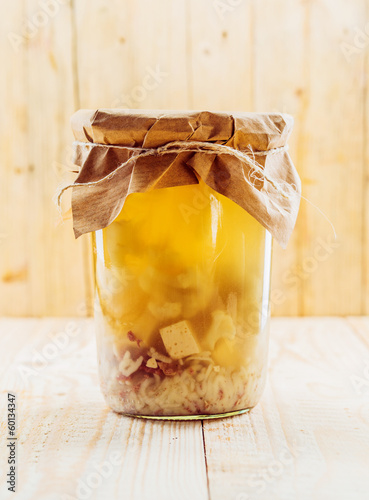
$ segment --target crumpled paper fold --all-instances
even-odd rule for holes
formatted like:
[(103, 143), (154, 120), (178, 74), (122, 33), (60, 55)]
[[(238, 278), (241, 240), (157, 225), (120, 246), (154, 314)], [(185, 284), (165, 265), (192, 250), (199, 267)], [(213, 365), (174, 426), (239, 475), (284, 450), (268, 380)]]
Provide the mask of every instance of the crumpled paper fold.
[(286, 246), (295, 225), (301, 196), (301, 185), (299, 177), (287, 151), (287, 140), (293, 127), (293, 118), (287, 114), (273, 113), (224, 113), (201, 111), (155, 111), (110, 109), (79, 110), (72, 116), (72, 127), (75, 138), (73, 146), (75, 163), (80, 169), (72, 188), (72, 211), (75, 236), (104, 228), (116, 218), (129, 194), (154, 189), (184, 185), (195, 184), (201, 179), (214, 190), (232, 200), (248, 212), (267, 229), (282, 247)]

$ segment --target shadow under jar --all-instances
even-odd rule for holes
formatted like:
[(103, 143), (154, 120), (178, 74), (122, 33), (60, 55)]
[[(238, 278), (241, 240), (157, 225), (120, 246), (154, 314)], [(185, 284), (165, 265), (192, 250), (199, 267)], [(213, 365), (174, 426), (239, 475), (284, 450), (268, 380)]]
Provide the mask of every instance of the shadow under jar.
[(300, 200), (300, 181), (284, 146), (292, 127), (292, 117), (279, 114), (228, 114), (201, 112), (143, 112), (128, 110), (81, 110), (73, 116), (75, 163), (81, 169), (73, 186), (72, 205), (75, 236), (91, 231), (93, 235), (96, 293), (94, 308), (101, 388), (108, 405), (117, 412), (146, 418), (183, 419), (213, 418), (246, 412), (257, 404), (265, 386), (269, 331), (272, 236), (285, 247), (294, 225)]

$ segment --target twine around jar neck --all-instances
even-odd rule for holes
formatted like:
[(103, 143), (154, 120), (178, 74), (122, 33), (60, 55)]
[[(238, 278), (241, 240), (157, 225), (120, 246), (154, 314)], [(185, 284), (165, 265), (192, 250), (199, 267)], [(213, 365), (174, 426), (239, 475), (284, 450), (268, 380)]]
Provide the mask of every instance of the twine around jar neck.
[(137, 152), (107, 175), (96, 181), (69, 184), (60, 188), (57, 197), (57, 203), (60, 208), (61, 198), (64, 192), (70, 188), (81, 186), (88, 187), (96, 186), (107, 180), (113, 179), (117, 172), (123, 169), (140, 158), (160, 156), (167, 154), (179, 154), (185, 152), (190, 152), (213, 155), (227, 155), (238, 159), (243, 165), (247, 165), (250, 169), (250, 173), (244, 179), (253, 187), (256, 180), (263, 180), (268, 182), (283, 198), (288, 199), (291, 195), (287, 192), (295, 187), (284, 182), (283, 183), (277, 182), (265, 173), (264, 170), (256, 160), (255, 157), (260, 156), (267, 156), (277, 154), (288, 150), (288, 145), (264, 151), (253, 151), (250, 146), (250, 151), (241, 151), (225, 145), (215, 143), (194, 141), (173, 141), (157, 148), (129, 148), (117, 145), (108, 145), (92, 143), (88, 143), (76, 141), (76, 144), (87, 145), (111, 148), (109, 147), (131, 149)]

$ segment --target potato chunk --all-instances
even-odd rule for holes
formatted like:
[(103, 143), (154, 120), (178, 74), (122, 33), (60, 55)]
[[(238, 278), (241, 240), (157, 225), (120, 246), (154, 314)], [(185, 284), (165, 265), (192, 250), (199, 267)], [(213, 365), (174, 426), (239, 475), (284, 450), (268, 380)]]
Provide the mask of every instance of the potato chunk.
[(195, 339), (195, 337), (188, 322), (186, 321), (181, 321), (167, 327), (160, 329), (160, 334), (166, 349), (171, 358), (177, 360), (193, 354), (196, 354), (200, 352), (199, 347)]

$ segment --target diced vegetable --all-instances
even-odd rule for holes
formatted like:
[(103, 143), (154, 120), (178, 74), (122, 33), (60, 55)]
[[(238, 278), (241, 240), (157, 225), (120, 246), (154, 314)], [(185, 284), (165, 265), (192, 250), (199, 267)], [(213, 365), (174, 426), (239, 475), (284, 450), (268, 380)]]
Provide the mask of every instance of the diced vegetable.
[(200, 350), (190, 326), (187, 321), (182, 321), (161, 329), (160, 330), (160, 334), (166, 349), (169, 355), (172, 359), (177, 360), (193, 354), (198, 354)]

